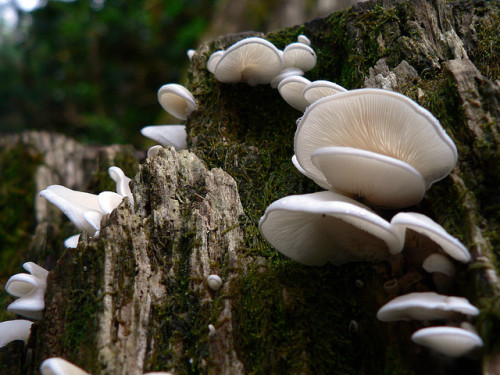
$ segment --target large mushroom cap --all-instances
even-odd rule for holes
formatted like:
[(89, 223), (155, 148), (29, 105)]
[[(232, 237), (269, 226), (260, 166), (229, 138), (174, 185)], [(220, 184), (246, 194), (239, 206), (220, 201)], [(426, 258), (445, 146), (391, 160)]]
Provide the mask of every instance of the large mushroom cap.
[(403, 161), (413, 167), (423, 176), (427, 189), (434, 182), (445, 177), (456, 164), (457, 154), (455, 146), (432, 114), (405, 96), (397, 93), (378, 89), (360, 89), (340, 93), (320, 99), (308, 107), (298, 126), (295, 137), (294, 146), (298, 162), (306, 170), (314, 175), (322, 175), (321, 171), (312, 163), (311, 156), (312, 152), (322, 147), (337, 146), (357, 148), (387, 156)]
[(410, 165), (398, 159), (359, 149), (347, 147), (323, 147), (311, 152), (311, 159), (313, 163), (322, 173), (331, 187), (340, 192), (355, 197), (362, 197), (367, 204), (385, 207), (398, 208), (410, 206), (420, 202), (425, 192), (425, 181), (419, 172)]
[(148, 126), (141, 129), (141, 133), (145, 136), (159, 143), (165, 147), (173, 146), (177, 151), (182, 150), (187, 148), (187, 136), (186, 129), (185, 125), (158, 125), (154, 126)]
[(283, 99), (291, 106), (296, 109), (302, 112), (306, 109), (309, 103), (304, 99), (303, 92), (304, 88), (310, 81), (302, 76), (294, 75), (286, 78), (281, 81), (278, 86), (278, 90)]
[(188, 89), (181, 85), (172, 83), (164, 85), (158, 90), (158, 100), (163, 109), (173, 116), (182, 120), (186, 120), (196, 107), (196, 102), (194, 97)]
[(382, 306), (377, 313), (377, 318), (381, 321), (412, 320), (410, 319), (425, 320), (450, 319), (458, 316), (461, 314), (474, 316), (479, 314), (479, 310), (475, 306), (471, 305), (467, 299), (462, 297), (448, 296), (438, 294), (434, 292), (422, 292), (420, 293), (412, 293), (397, 297)]
[(447, 356), (454, 357), (460, 357), (470, 352), (483, 346), (483, 340), (475, 333), (465, 329), (456, 327), (440, 326), (435, 327), (430, 327), (421, 329), (415, 332), (411, 337), (412, 341), (420, 345), (427, 347)]
[(341, 92), (346, 92), (347, 90), (341, 86), (335, 83), (329, 81), (323, 80), (318, 80), (310, 83), (304, 88), (303, 94), (305, 99), (311, 104), (320, 99), (327, 96), (334, 95)]
[(246, 82), (253, 86), (260, 84), (268, 84), (275, 76), (279, 74), (283, 67), (283, 61), (282, 52), (277, 49), (272, 43), (264, 39), (256, 37), (250, 37), (240, 41), (228, 48), (219, 59), (215, 67), (214, 72), (215, 78), (221, 82), (228, 83)]
[(466, 263), (471, 260), (471, 255), (465, 246), (456, 238), (447, 233), (443, 227), (428, 217), (422, 214), (411, 212), (402, 212), (397, 214), (392, 218), (391, 223), (395, 230), (404, 238), (407, 230), (407, 228), (427, 237), (433, 241), (449, 256), (461, 262)]
[(280, 199), (269, 206), (260, 221), (259, 228), (263, 236), (281, 253), (301, 263), (308, 265), (322, 265), (329, 261), (335, 264), (340, 264), (351, 261), (372, 260), (384, 259), (391, 253), (397, 253), (401, 251), (402, 245), (401, 239), (392, 231), (390, 224), (363, 205), (347, 197), (328, 191), (324, 191), (310, 194), (289, 196)]

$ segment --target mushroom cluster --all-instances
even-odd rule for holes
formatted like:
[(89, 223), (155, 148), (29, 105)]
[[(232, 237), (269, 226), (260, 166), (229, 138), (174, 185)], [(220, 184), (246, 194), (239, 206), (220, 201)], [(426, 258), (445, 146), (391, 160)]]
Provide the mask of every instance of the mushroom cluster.
[(304, 72), (315, 67), (316, 59), (307, 39), (300, 35), (299, 41), (288, 46), (282, 52), (269, 42), (259, 38), (246, 38), (226, 50), (213, 53), (208, 60), (207, 69), (222, 83), (246, 82), (251, 85), (270, 83), (292, 107), (305, 113), (297, 121), (292, 162), (300, 172), (326, 190), (314, 193), (284, 197), (269, 205), (259, 223), (259, 229), (264, 238), (281, 253), (303, 264), (317, 266), (330, 262), (337, 265), (353, 261), (382, 261), (407, 257), (408, 244), (418, 235), (433, 245), (426, 250), (409, 256), (408, 262), (432, 274), (436, 289), (445, 291), (450, 287), (455, 270), (452, 259), (465, 263), (471, 260), (468, 250), (441, 226), (426, 216), (415, 212), (400, 212), (388, 221), (379, 216), (371, 207), (398, 209), (418, 204), (432, 184), (446, 177), (455, 166), (458, 156), (454, 143), (431, 113), (404, 95), (386, 90), (374, 89), (347, 90), (332, 82), (322, 80), (311, 82), (303, 76)]
[[(130, 178), (126, 176), (119, 167), (113, 166), (108, 169), (109, 176), (116, 182), (116, 187), (117, 193), (109, 191), (102, 192), (98, 195), (84, 192), (76, 191), (60, 185), (50, 185), (39, 194), (58, 207), (75, 225), (79, 230), (87, 233), (93, 237), (99, 235), (100, 223), (103, 216), (112, 212), (121, 202), (125, 196), (133, 203), (133, 196), (129, 186)], [(68, 238), (64, 243), (67, 248), (74, 248), (77, 246), (80, 235), (79, 233)]]
[[(47, 281), (48, 271), (35, 263), (31, 262), (25, 262), (22, 267), (30, 273), (20, 273), (10, 277), (5, 286), (5, 290), (10, 294), (18, 298), (7, 307), (7, 310), (23, 317), (35, 320), (40, 320), (45, 306), (44, 300)], [(0, 322), (0, 348), (8, 344), (13, 341), (20, 340), (26, 342), (30, 336), (32, 321), (21, 319)]]

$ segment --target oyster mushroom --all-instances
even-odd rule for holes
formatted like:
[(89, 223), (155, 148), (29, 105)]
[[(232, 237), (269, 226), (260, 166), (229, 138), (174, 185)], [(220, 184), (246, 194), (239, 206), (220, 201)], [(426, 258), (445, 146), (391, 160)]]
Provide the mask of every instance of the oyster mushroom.
[(185, 125), (157, 125), (155, 126), (148, 126), (141, 129), (141, 133), (145, 136), (159, 143), (165, 147), (174, 147), (177, 151), (187, 149), (187, 136), (186, 129)]
[(22, 267), (31, 274), (21, 273), (11, 276), (5, 286), (6, 292), (14, 296), (19, 298), (10, 304), (7, 308), (7, 310), (30, 319), (40, 320), (42, 317), (42, 313), (45, 307), (44, 300), (48, 271), (33, 262), (25, 262)]
[[(415, 180), (419, 179), (414, 171), (422, 176), (422, 183), (427, 190), (433, 183), (445, 177), (456, 164), (457, 154), (455, 146), (432, 114), (408, 98), (400, 94), (378, 89), (360, 89), (340, 93), (317, 100), (305, 111), (296, 131), (294, 143), (295, 154), (299, 165), (317, 180), (324, 178), (324, 172), (312, 162), (312, 152), (327, 147), (347, 147), (377, 154), (397, 160), (412, 168), (411, 174)], [(342, 191), (347, 194), (357, 195), (366, 198), (363, 191)], [(385, 181), (385, 187), (389, 188), (393, 181)], [(380, 186), (376, 190), (383, 191), (384, 187)], [(401, 203), (395, 202), (397, 208)], [(389, 164), (384, 161), (379, 164)], [(373, 183), (382, 183), (378, 180)], [(354, 182), (351, 186), (357, 186)], [(332, 184), (332, 188), (338, 188)]]
[(433, 241), (441, 250), (449, 256), (463, 263), (468, 263), (471, 259), (471, 255), (465, 246), (456, 238), (447, 233), (443, 227), (428, 217), (422, 214), (413, 212), (400, 212), (393, 217), (390, 223), (403, 239), (407, 235), (407, 231), (411, 230), (422, 236), (426, 237)]
[(459, 327), (439, 326), (429, 327), (418, 330), (411, 336), (412, 341), (418, 344), (429, 348), (439, 353), (452, 357), (461, 357), (483, 346), (483, 340), (476, 333)]
[(411, 293), (397, 297), (387, 303), (378, 310), (377, 317), (380, 321), (384, 321), (411, 320), (411, 319), (424, 320), (453, 319), (462, 315), (474, 316), (479, 314), (479, 310), (469, 302), (466, 298), (460, 297), (440, 295), (434, 292), (422, 292), (420, 293)]
[(108, 173), (111, 178), (115, 181), (116, 185), (116, 192), (123, 197), (128, 197), (131, 202), (134, 202), (132, 193), (129, 184), (132, 178), (127, 177), (124, 173), (120, 167), (113, 166), (108, 169)]
[(158, 101), (166, 112), (179, 119), (185, 120), (189, 117), (193, 110), (196, 109), (196, 101), (194, 97), (188, 89), (181, 85), (172, 83), (164, 85), (158, 90)]
[(31, 327), (34, 322), (26, 320), (19, 319), (17, 320), (12, 320), (8, 321), (0, 322), (0, 348), (5, 346), (11, 342), (18, 340), (22, 340), (26, 343), (29, 338), (31, 331)]
[(309, 103), (304, 99), (303, 92), (304, 88), (310, 81), (302, 76), (294, 75), (286, 78), (281, 81), (278, 86), (278, 90), (283, 99), (291, 106), (296, 109), (302, 112), (306, 109)]
[(214, 57), (214, 61), (218, 59), (217, 63), (210, 61), (208, 65), (209, 70), (213, 69), (213, 72), (216, 79), (224, 83), (230, 83), (245, 82), (252, 86), (260, 84), (268, 84), (275, 76), (279, 74), (283, 67), (283, 52), (279, 50), (270, 42), (264, 39), (256, 37), (251, 37), (239, 41), (227, 49), (222, 55)]
[(402, 241), (391, 228), (390, 224), (363, 205), (347, 197), (328, 191), (324, 191), (310, 194), (287, 196), (276, 201), (267, 208), (259, 223), (259, 229), (265, 239), (281, 253), (301, 263), (308, 265), (322, 265), (328, 262), (339, 264), (354, 261), (383, 259), (402, 250)]

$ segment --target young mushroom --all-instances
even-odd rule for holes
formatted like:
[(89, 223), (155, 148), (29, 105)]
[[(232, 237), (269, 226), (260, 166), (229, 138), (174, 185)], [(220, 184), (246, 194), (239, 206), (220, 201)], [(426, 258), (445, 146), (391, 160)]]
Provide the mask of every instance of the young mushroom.
[(189, 117), (193, 110), (196, 109), (196, 100), (189, 90), (183, 86), (178, 84), (166, 84), (161, 87), (158, 92), (158, 101), (166, 112), (179, 119), (185, 120)]
[(19, 319), (17, 320), (12, 320), (8, 321), (0, 322), (0, 348), (4, 347), (11, 342), (18, 340), (22, 340), (26, 343), (29, 338), (31, 331), (32, 321)]
[(177, 151), (187, 149), (187, 136), (186, 129), (185, 125), (157, 125), (155, 126), (148, 126), (141, 129), (141, 133), (145, 136), (159, 143), (165, 147), (174, 147)]
[(129, 183), (130, 183), (131, 179), (125, 175), (121, 168), (115, 166), (111, 166), (113, 167), (108, 168), (108, 173), (111, 178), (115, 181), (116, 185), (116, 192), (123, 197), (128, 197), (131, 202), (134, 202)]
[(44, 300), (48, 271), (32, 262), (25, 262), (22, 267), (31, 274), (21, 273), (11, 276), (5, 286), (6, 292), (14, 296), (19, 298), (10, 304), (7, 308), (7, 310), (30, 319), (40, 320), (45, 307)]
[(217, 275), (209, 275), (207, 278), (207, 284), (211, 290), (215, 291), (219, 290), (222, 285), (222, 279)]
[(463, 356), (483, 346), (483, 340), (476, 333), (459, 327), (439, 326), (429, 327), (418, 330), (411, 336), (412, 341), (418, 344), (429, 348), (437, 352), (454, 358)]
[(287, 196), (276, 201), (267, 208), (259, 223), (259, 228), (264, 238), (280, 252), (298, 262), (308, 265), (322, 265), (328, 262), (335, 264), (340, 264), (352, 261), (367, 260), (371, 261), (383, 259), (402, 250), (402, 241), (393, 231), (389, 223), (374, 213), (367, 207), (347, 197), (328, 191), (324, 191), (310, 194)]

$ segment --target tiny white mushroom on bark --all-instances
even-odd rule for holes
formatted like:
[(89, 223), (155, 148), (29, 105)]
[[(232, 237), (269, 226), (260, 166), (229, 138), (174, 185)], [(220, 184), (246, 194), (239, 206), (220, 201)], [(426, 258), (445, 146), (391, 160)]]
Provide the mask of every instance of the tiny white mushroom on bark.
[(429, 348), (439, 353), (452, 357), (460, 357), (465, 355), (470, 352), (483, 346), (483, 340), (475, 333), (462, 328), (445, 326), (439, 326), (435, 327), (430, 327), (421, 329), (415, 332), (411, 337), (412, 341), (418, 344)]
[(301, 76), (294, 75), (286, 78), (281, 81), (278, 86), (278, 90), (283, 99), (291, 106), (296, 109), (302, 112), (306, 109), (309, 103), (304, 99), (303, 92), (304, 87), (311, 81)]
[(53, 357), (43, 361), (40, 368), (42, 375), (89, 375), (89, 374), (77, 366), (62, 358), (57, 357)]
[(413, 319), (422, 320), (453, 319), (460, 316), (460, 314), (474, 316), (479, 314), (479, 310), (469, 302), (466, 298), (460, 297), (440, 295), (434, 292), (423, 292), (419, 293), (412, 293), (397, 297), (387, 303), (378, 310), (377, 317), (380, 321), (386, 321), (409, 320)]
[(264, 216), (260, 219), (259, 226), (260, 231), (266, 240), (272, 244), (279, 252), (301, 263), (308, 265), (323, 265), (329, 261), (335, 264), (340, 264), (352, 261), (384, 259), (390, 255), (402, 251), (402, 241), (393, 231), (389, 223), (374, 213), (367, 207), (347, 197), (328, 191), (309, 194), (289, 196), (280, 199), (272, 203), (266, 210)]
[(449, 256), (461, 262), (465, 263), (471, 261), (471, 255), (465, 246), (456, 238), (447, 233), (443, 227), (428, 217), (422, 214), (411, 212), (402, 212), (395, 215), (391, 220), (391, 224), (398, 233), (404, 238), (408, 229), (427, 237), (434, 242)]
[(191, 61), (196, 51), (193, 49), (188, 49), (186, 53), (187, 55), (189, 60)]
[(187, 149), (187, 136), (186, 129), (185, 125), (157, 125), (155, 126), (148, 126), (141, 129), (141, 133), (145, 136), (159, 143), (165, 147), (173, 146), (177, 151)]
[(75, 248), (77, 247), (80, 236), (80, 234), (76, 234), (67, 238), (64, 242), (64, 246), (67, 248)]
[(436, 272), (444, 274), (450, 277), (453, 277), (455, 273), (455, 267), (448, 257), (442, 254), (434, 253), (425, 259), (422, 266), (426, 272), (432, 273), (436, 273)]
[(211, 324), (208, 325), (209, 332), (209, 336), (211, 337), (215, 335), (216, 334), (216, 330), (214, 326)]
[(209, 275), (207, 278), (207, 283), (211, 290), (217, 291), (222, 285), (222, 279), (217, 275)]
[(176, 84), (166, 84), (161, 87), (158, 92), (158, 100), (165, 111), (177, 118), (183, 120), (187, 119), (196, 107), (196, 100), (190, 91), (182, 85)]
[(311, 104), (320, 99), (327, 96), (334, 95), (341, 92), (346, 92), (347, 90), (341, 86), (332, 82), (324, 80), (319, 80), (309, 83), (304, 89), (303, 95), (306, 101)]
[(306, 44), (306, 45), (310, 46), (311, 43), (308, 37), (302, 34), (297, 37), (297, 41), (300, 43)]
[(164, 148), (163, 147), (162, 145), (155, 145), (148, 149), (147, 153), (147, 157), (149, 158), (153, 158), (153, 157), (157, 156), (160, 150)]
[[(217, 55), (218, 60), (213, 72), (216, 79), (224, 83), (229, 83), (246, 82), (252, 86), (260, 84), (268, 84), (275, 76), (279, 74), (283, 67), (283, 52), (279, 50), (270, 42), (264, 39), (256, 37), (251, 37), (239, 41), (227, 49), (220, 58)], [(209, 70), (214, 64), (210, 61)]]
[(22, 340), (26, 343), (29, 338), (31, 331), (32, 321), (20, 319), (7, 321), (0, 322), (0, 348), (5, 346), (11, 342), (18, 340)]

